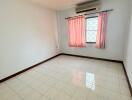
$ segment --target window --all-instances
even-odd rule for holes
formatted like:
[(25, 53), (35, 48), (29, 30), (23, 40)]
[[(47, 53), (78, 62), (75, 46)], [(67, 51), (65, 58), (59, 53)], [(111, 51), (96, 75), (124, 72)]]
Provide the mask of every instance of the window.
[(89, 43), (95, 43), (96, 41), (96, 37), (98, 26), (98, 16), (92, 16), (94, 17), (90, 17), (86, 18), (86, 42)]

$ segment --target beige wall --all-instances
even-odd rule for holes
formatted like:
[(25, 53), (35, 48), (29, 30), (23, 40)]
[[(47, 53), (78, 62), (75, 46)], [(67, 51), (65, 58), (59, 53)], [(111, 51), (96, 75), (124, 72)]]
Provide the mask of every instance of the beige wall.
[[(132, 7), (129, 9), (131, 10), (130, 13), (131, 14), (130, 21), (129, 34), (125, 34), (128, 36), (126, 40), (127, 40), (126, 43), (126, 48), (125, 55), (124, 62), (128, 76), (131, 84), (131, 88), (132, 86)], [(132, 1), (131, 0), (130, 7), (132, 5)]]
[(129, 13), (129, 9), (128, 4), (129, 6), (129, 0), (101, 0), (102, 2), (101, 10), (112, 9), (114, 9), (114, 11), (110, 12), (109, 11), (108, 24), (106, 38), (106, 49), (97, 49), (95, 46), (95, 44), (88, 44), (87, 43), (86, 48), (70, 48), (68, 45), (68, 34), (67, 36), (68, 31), (67, 24), (67, 20), (65, 20), (65, 18), (70, 16), (74, 16), (76, 15), (75, 10), (74, 8), (58, 12), (58, 24), (59, 30), (60, 44), (61, 52), (73, 54), (75, 54), (87, 56), (102, 58), (117, 60), (123, 60), (124, 47), (124, 43), (126, 35), (126, 34), (128, 31)]
[(58, 53), (58, 49), (57, 29), (56, 12), (45, 8), (40, 7), (37, 5), (26, 2), (26, 0), (0, 0), (0, 79), (4, 78), (8, 76), (26, 68), (37, 63), (57, 54)]

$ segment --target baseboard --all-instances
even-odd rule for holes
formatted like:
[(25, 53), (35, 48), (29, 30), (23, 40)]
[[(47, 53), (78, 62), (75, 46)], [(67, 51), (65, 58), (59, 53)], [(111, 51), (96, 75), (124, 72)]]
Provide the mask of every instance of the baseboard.
[(122, 61), (122, 64), (124, 71), (127, 81), (129, 88), (131, 96), (132, 96), (132, 87), (130, 83), (130, 81), (128, 77), (128, 76), (124, 63)]
[(77, 55), (64, 53), (61, 53), (61, 55), (73, 56), (77, 57), (86, 58), (98, 60), (108, 61), (112, 62), (121, 63), (123, 62), (119, 60), (114, 60), (102, 58), (94, 57), (87, 56)]
[(58, 54), (45, 60), (36, 64), (29, 67), (16, 73), (9, 76), (0, 80), (0, 84), (1, 83), (12, 78), (25, 72), (33, 68), (38, 66), (39, 65), (43, 64), (43, 63), (48, 61), (54, 58), (59, 56), (61, 54)]

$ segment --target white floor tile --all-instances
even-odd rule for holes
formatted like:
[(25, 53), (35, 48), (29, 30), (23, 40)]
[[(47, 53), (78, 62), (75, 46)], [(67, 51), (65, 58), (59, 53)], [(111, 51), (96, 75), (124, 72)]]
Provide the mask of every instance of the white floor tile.
[(0, 85), (0, 100), (131, 100), (130, 92), (128, 86), (124, 72), (121, 64), (105, 61), (96, 60), (83, 58), (67, 56), (60, 56), (47, 62), (35, 68), (5, 82), (1, 84)]

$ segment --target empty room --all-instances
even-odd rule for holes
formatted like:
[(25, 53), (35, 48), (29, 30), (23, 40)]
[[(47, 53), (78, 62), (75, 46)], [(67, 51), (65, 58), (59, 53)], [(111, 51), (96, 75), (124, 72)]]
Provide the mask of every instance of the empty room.
[(132, 0), (0, 0), (0, 100), (132, 100)]

